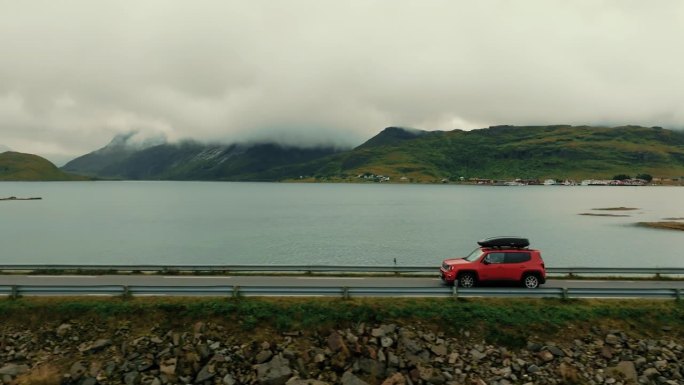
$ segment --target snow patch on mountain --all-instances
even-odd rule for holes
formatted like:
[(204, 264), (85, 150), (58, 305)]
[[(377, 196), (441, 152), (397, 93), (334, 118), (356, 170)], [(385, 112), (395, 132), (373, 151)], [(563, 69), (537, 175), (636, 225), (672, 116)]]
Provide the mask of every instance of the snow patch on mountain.
[(105, 153), (124, 150), (131, 151), (137, 151), (167, 143), (166, 136), (160, 133), (152, 136), (147, 136), (138, 131), (132, 131), (116, 135), (107, 145), (98, 151), (102, 153)]

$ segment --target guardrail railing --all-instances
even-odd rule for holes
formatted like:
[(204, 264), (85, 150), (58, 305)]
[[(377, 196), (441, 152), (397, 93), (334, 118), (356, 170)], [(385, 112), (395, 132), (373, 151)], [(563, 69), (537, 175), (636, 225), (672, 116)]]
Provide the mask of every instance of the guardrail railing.
[[(438, 274), (439, 266), (414, 266), (392, 265), (373, 266), (369, 265), (92, 265), (58, 264), (51, 265), (35, 264), (6, 264), (0, 266), (0, 272), (20, 271), (43, 272), (73, 271), (82, 272), (152, 272), (159, 273), (182, 272), (191, 272), (198, 273), (207, 272), (228, 273), (233, 272), (304, 273), (412, 273)], [(684, 267), (656, 267), (638, 268), (604, 267), (547, 267), (547, 274), (593, 274), (616, 275), (620, 274), (651, 275), (684, 275)]]
[(519, 288), (471, 288), (467, 289), (454, 287), (330, 287), (316, 286), (298, 287), (276, 286), (148, 286), (100, 285), (86, 286), (38, 285), (0, 285), (0, 295), (15, 298), (21, 296), (138, 296), (144, 295), (159, 296), (202, 296), (225, 297), (252, 296), (320, 296), (350, 298), (355, 297), (452, 297), (456, 298), (493, 297), (560, 298), (566, 299), (575, 298), (618, 298), (681, 299), (684, 294), (684, 289), (668, 288), (554, 288), (523, 289)]

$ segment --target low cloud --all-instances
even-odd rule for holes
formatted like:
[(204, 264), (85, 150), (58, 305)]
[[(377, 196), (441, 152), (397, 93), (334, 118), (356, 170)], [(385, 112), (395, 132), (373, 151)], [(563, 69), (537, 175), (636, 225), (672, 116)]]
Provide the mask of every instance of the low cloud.
[(684, 126), (684, 46), (680, 41), (684, 31), (684, 3), (664, 0), (656, 5), (633, 1), (456, 1), (356, 0), (349, 2), (311, 0), (230, 2), (104, 1), (78, 0), (60, 4), (50, 1), (7, 3), (0, 18), (0, 143), (16, 150), (41, 154), (59, 163), (105, 145), (115, 135), (136, 130), (143, 137), (165, 137), (172, 141), (188, 138), (223, 142), (276, 140), (286, 144), (356, 146), (389, 125), (435, 130), (470, 129), (496, 124), (634, 124), (680, 128)]

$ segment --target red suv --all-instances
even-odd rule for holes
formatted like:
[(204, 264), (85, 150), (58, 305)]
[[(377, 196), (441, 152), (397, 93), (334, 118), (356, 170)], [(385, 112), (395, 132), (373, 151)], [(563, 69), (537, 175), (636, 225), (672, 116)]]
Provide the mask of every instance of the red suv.
[(490, 281), (508, 281), (517, 282), (528, 288), (536, 288), (541, 284), (545, 283), (546, 277), (545, 265), (538, 250), (528, 248), (529, 244), (528, 239), (517, 237), (498, 237), (481, 240), (477, 243), (482, 247), (477, 248), (468, 256), (464, 258), (445, 259), (440, 269), (440, 275), (442, 280), (449, 285), (457, 284), (462, 287), (467, 288), (476, 286), (479, 282)]

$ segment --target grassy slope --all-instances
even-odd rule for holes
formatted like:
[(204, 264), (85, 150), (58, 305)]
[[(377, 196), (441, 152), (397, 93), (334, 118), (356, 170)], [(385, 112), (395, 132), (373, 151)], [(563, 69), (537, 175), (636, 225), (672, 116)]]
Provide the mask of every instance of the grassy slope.
[(561, 179), (610, 178), (614, 175), (624, 173), (634, 176), (639, 173), (648, 173), (654, 176), (669, 177), (684, 175), (684, 133), (664, 129), (630, 126), (624, 127), (548, 126), (522, 127), (503, 126), (478, 130), (468, 131), (432, 132), (397, 141), (397, 134), (390, 131), (387, 142), (381, 139), (387, 130), (352, 151), (330, 157), (306, 166), (318, 176), (343, 179), (366, 172), (391, 176), (395, 178), (405, 176), (416, 181), (434, 181), (444, 178), (472, 177), (489, 178), (552, 178)]
[(87, 180), (88, 178), (68, 174), (62, 171), (49, 161), (36, 155), (13, 152), (5, 152), (0, 155), (0, 181), (62, 181)]
[(154, 323), (189, 323), (199, 320), (219, 318), (234, 326), (237, 332), (245, 332), (262, 327), (273, 328), (280, 331), (299, 330), (321, 330), (351, 326), (360, 322), (411, 324), (420, 323), (452, 333), (464, 328), (481, 335), (489, 341), (515, 346), (524, 346), (527, 337), (533, 334), (543, 338), (565, 338), (558, 333), (579, 332), (593, 326), (620, 329), (642, 335), (657, 334), (664, 325), (681, 335), (684, 330), (684, 308), (681, 303), (672, 301), (606, 300), (570, 300), (490, 299), (468, 300), (438, 299), (355, 299), (351, 300), (299, 298), (269, 299), (243, 298), (236, 299), (188, 298), (141, 298), (124, 301), (120, 299), (27, 298), (14, 301), (0, 301), (0, 315), (4, 322), (34, 327), (51, 322), (62, 322), (95, 317), (115, 320), (132, 319), (148, 327)]

